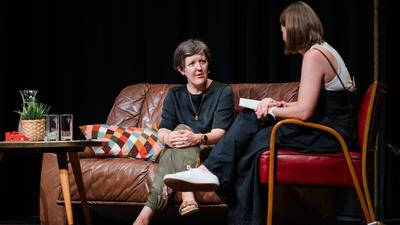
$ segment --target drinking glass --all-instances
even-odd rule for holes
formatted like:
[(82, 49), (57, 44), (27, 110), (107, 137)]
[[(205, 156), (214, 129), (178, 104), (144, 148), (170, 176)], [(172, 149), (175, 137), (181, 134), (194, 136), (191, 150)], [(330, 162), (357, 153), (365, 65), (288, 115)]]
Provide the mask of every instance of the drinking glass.
[(48, 141), (58, 141), (59, 139), (59, 115), (57, 114), (48, 114), (50, 115), (46, 115), (46, 133), (45, 140)]
[(61, 114), (60, 117), (60, 139), (63, 141), (69, 141), (73, 139), (73, 115), (71, 114)]

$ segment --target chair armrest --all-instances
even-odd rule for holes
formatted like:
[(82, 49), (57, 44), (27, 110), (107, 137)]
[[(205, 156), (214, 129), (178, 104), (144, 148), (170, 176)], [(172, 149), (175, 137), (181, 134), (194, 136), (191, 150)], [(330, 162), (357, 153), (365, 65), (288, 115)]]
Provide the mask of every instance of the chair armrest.
[(325, 125), (320, 124), (311, 122), (305, 122), (301, 120), (295, 119), (285, 119), (283, 120), (282, 120), (276, 124), (274, 126), (271, 133), (270, 141), (270, 149), (274, 144), (275, 146), (276, 134), (277, 130), (283, 125), (288, 124), (292, 124), (314, 128), (320, 130), (322, 130), (331, 134), (338, 140), (341, 145), (343, 151), (348, 151), (348, 149), (343, 137), (340, 133), (339, 133), (334, 129)]

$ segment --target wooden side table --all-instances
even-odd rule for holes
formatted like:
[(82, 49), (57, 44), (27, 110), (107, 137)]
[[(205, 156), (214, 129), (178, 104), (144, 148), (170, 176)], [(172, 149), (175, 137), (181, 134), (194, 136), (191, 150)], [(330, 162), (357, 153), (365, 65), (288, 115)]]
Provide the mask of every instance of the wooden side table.
[(62, 189), (65, 206), (68, 225), (73, 225), (74, 223), (70, 190), (68, 168), (67, 153), (69, 158), (81, 200), (82, 207), (86, 224), (91, 225), (91, 219), (89, 207), (87, 203), (86, 194), (83, 182), (78, 152), (83, 152), (86, 146), (102, 146), (105, 142), (101, 141), (85, 140), (74, 140), (72, 141), (26, 141), (18, 142), (10, 141), (0, 142), (0, 153), (6, 152), (19, 153), (37, 153), (41, 154), (46, 153), (56, 153), (58, 162), (60, 181)]

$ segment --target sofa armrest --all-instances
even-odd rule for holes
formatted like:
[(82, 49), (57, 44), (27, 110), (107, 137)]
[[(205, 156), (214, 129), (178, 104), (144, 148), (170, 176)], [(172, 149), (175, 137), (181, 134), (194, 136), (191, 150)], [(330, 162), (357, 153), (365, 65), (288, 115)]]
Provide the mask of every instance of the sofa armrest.
[(92, 148), (88, 147), (85, 147), (84, 151), (83, 152), (79, 152), (78, 154), (80, 159), (81, 158), (93, 158), (95, 157), (95, 153)]

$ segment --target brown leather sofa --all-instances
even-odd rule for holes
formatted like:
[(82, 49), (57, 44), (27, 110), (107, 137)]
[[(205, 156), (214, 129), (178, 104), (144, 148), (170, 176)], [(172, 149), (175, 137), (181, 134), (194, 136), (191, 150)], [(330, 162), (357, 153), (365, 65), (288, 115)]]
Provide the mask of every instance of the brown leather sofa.
[[(92, 157), (90, 150), (86, 148), (85, 155), (80, 158), (84, 184), (86, 189), (88, 202), (91, 208), (105, 207), (109, 209), (118, 206), (136, 206), (139, 210), (145, 201), (157, 166), (157, 163), (130, 158), (100, 158)], [(122, 90), (116, 99), (107, 120), (107, 124), (129, 127), (151, 127), (154, 122), (159, 123), (164, 98), (172, 84), (159, 84), (139, 83), (127, 87)], [(58, 179), (58, 169), (55, 154), (45, 154), (43, 161), (41, 181), (40, 210), (41, 224), (52, 225), (64, 224), (65, 220), (64, 208), (60, 192), (60, 185)], [(235, 105), (235, 114), (240, 110), (238, 103), (240, 97), (258, 99), (268, 96), (273, 98), (288, 101), (292, 101), (297, 98), (298, 83), (242, 83), (240, 84), (231, 84), (234, 93)], [(226, 207), (214, 193), (200, 192), (196, 194), (196, 198), (201, 208), (220, 207)], [(74, 203), (78, 204), (79, 197), (72, 173), (70, 173), (71, 182), (71, 194)], [(169, 201), (171, 206), (179, 205), (180, 195), (176, 194), (173, 201)], [(275, 217), (277, 222), (279, 218)], [(313, 195), (316, 195), (314, 190)]]

